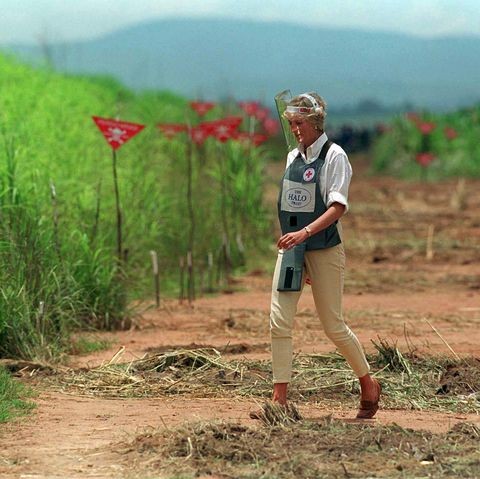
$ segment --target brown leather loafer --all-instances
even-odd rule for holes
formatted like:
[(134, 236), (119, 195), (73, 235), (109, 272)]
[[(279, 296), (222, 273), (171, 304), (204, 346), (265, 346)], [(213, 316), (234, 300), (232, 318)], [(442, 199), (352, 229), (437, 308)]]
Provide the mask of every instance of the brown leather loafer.
[(360, 408), (357, 414), (356, 419), (370, 419), (374, 417), (379, 408), (379, 402), (382, 389), (378, 381), (374, 379), (377, 389), (377, 400), (373, 401), (367, 400), (360, 400)]

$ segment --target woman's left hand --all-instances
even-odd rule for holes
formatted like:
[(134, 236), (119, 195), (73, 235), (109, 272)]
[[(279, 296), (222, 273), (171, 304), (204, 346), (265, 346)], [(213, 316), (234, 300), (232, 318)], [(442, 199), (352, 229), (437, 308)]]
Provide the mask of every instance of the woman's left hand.
[(308, 233), (304, 229), (297, 231), (288, 233), (280, 237), (277, 243), (277, 247), (280, 249), (288, 250), (301, 243), (305, 241), (308, 237)]

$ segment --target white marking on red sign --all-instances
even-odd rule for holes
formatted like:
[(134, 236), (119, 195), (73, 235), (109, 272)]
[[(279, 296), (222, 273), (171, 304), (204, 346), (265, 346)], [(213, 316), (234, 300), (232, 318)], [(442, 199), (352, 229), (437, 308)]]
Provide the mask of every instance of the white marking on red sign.
[(314, 177), (315, 173), (315, 169), (313, 168), (307, 168), (304, 172), (303, 176), (303, 180), (306, 182), (307, 182), (311, 181)]
[(138, 124), (93, 116), (92, 118), (103, 135), (114, 151), (119, 148), (145, 128), (145, 125)]
[(196, 127), (195, 127), (190, 130), (190, 135), (193, 142), (198, 145), (202, 145), (205, 141), (208, 138), (209, 134), (208, 130), (200, 126)]

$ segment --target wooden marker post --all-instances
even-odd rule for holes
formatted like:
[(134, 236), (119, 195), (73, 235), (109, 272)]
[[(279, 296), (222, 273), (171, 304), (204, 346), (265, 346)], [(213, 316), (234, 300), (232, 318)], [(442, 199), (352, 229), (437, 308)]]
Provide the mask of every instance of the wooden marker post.
[(434, 224), (430, 224), (428, 228), (427, 240), (426, 247), (426, 259), (427, 261), (431, 261), (433, 259), (434, 255), (433, 241), (434, 239)]
[(117, 167), (117, 163), (116, 150), (112, 148), (112, 156), (114, 186), (115, 198), (116, 211), (117, 243), (117, 256), (120, 263), (123, 257), (122, 231), (122, 215), (120, 203), (119, 191), (118, 182)]
[(103, 118), (94, 116), (92, 118), (95, 123), (112, 149), (113, 171), (114, 187), (116, 207), (117, 249), (118, 262), (121, 264), (124, 259), (122, 239), (122, 213), (120, 203), (117, 169), (117, 161), (116, 150), (122, 146), (137, 134), (144, 129), (144, 125), (121, 121), (114, 119)]
[(160, 304), (160, 283), (158, 263), (158, 259), (157, 252), (152, 250), (150, 253), (151, 258), (152, 262), (152, 268), (154, 280), (155, 295), (156, 303), (156, 307), (159, 308)]

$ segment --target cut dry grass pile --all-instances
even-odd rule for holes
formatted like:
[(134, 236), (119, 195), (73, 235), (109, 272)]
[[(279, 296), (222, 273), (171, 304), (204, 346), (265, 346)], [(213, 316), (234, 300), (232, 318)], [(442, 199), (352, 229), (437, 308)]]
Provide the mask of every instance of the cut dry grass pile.
[[(221, 355), (238, 355), (256, 352), (265, 352), (270, 350), (270, 343), (253, 344), (241, 343), (228, 344), (218, 349)], [(191, 343), (187, 345), (171, 345), (151, 347), (146, 349), (147, 352), (156, 355), (175, 350), (196, 350), (201, 349), (212, 350), (216, 349), (214, 345), (208, 344), (203, 344)]]
[(257, 411), (253, 411), (249, 414), (251, 418), (260, 420), (264, 425), (268, 426), (285, 425), (303, 420), (303, 418), (294, 402), (288, 402), (286, 406), (281, 405), (277, 402), (267, 400)]
[[(189, 350), (184, 349), (166, 352), (127, 363), (117, 363), (121, 356), (117, 354), (108, 364), (89, 370), (70, 371), (48, 379), (66, 392), (103, 397), (158, 397), (170, 395), (186, 395), (194, 397), (225, 397), (240, 396), (254, 398), (265, 398), (271, 395), (271, 374), (269, 361), (225, 360), (216, 349), (205, 349)], [(480, 412), (480, 360), (475, 358), (420, 357), (412, 353), (402, 354), (395, 345), (379, 339), (377, 354), (368, 357), (373, 369), (383, 388), (382, 407), (387, 408), (465, 412)], [(294, 374), (289, 394), (293, 401), (314, 401), (332, 408), (344, 407), (353, 408), (357, 406), (359, 392), (357, 380), (341, 355), (334, 353), (317, 355), (297, 355), (294, 361)]]
[(152, 431), (137, 436), (133, 441), (114, 446), (128, 466), (134, 465), (137, 472), (150, 470), (149, 477), (172, 477), (170, 473), (181, 474), (185, 478), (204, 476), (227, 478), (289, 478), (420, 477), (476, 477), (480, 466), (480, 452), (478, 448), (480, 437), (480, 428), (470, 423), (457, 424), (446, 434), (439, 435), (427, 432), (404, 429), (398, 426), (367, 426), (355, 424), (348, 424), (326, 417), (317, 422), (302, 422), (293, 424), (256, 428), (226, 422), (204, 423), (188, 423), (173, 430)]
[(267, 390), (267, 371), (264, 364), (260, 370), (248, 366), (246, 361), (223, 361), (221, 355), (216, 349), (200, 349), (194, 350), (180, 349), (160, 354), (154, 355), (128, 363), (118, 364), (113, 361), (101, 367), (83, 371), (72, 371), (61, 378), (61, 383), (64, 388), (90, 395), (108, 397), (153, 397), (183, 394), (203, 397), (225, 395), (231, 395), (234, 390), (236, 394), (252, 396)]

